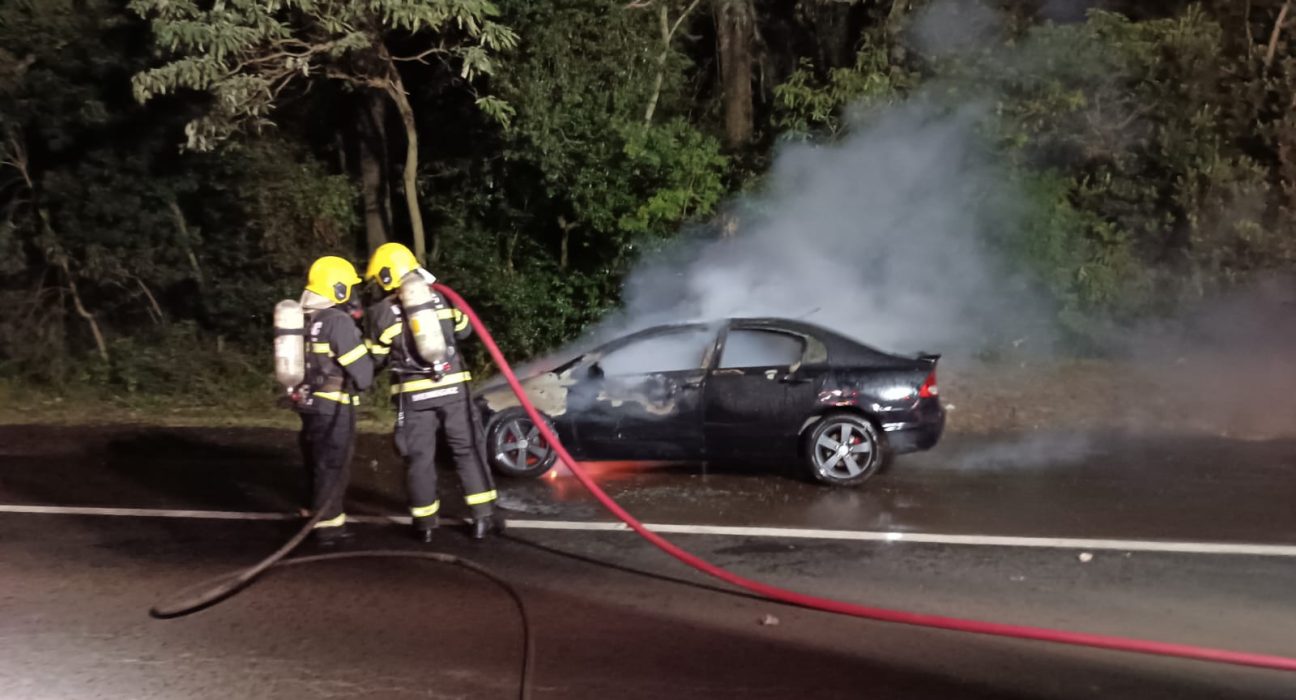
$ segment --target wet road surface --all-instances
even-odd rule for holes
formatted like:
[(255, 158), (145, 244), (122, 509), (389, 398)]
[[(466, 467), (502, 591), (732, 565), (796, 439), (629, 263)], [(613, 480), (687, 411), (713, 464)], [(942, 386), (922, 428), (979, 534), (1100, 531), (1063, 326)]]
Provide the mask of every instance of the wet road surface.
[[(1111, 538), (1296, 544), (1296, 441), (1251, 442), (1195, 437), (1037, 435), (993, 440), (952, 437), (932, 452), (900, 457), (889, 470), (856, 489), (835, 489), (811, 484), (798, 477), (794, 466), (783, 471), (725, 466), (597, 464), (589, 466), (607, 491), (648, 522), (1053, 537)], [(296, 507), (304, 486), (291, 432), (249, 429), (52, 428), (0, 426), (0, 503), (282, 511)], [(560, 466), (543, 479), (501, 481), (504, 504), (519, 516), (573, 520), (611, 519)], [(401, 513), (404, 477), (387, 438), (365, 434), (356, 459), (349, 513)]]
[[(0, 696), (17, 698), (510, 697), (517, 685), (518, 623), (505, 595), (463, 571), (406, 561), (337, 562), (278, 572), (221, 606), (178, 621), (151, 621), (145, 612), (159, 597), (205, 577), (250, 563), (288, 537), (294, 523), (0, 513)], [(1296, 697), (1296, 676), (963, 635), (829, 616), (724, 593), (629, 534), (515, 530), (508, 540), (475, 545), (448, 527), (434, 548), (479, 560), (519, 586), (535, 621), (538, 649), (536, 697), (1145, 698)], [(600, 480), (631, 510), (652, 522), (1296, 544), (1292, 481), (1296, 444), (1171, 438), (1102, 440), (1073, 436), (997, 442), (950, 441), (931, 454), (903, 460), (862, 490), (821, 489), (784, 475), (725, 469), (599, 465)], [(1076, 551), (681, 535), (677, 541), (740, 573), (802, 591), (871, 605), (1296, 656), (1296, 605), (1290, 593), (1296, 558), (1105, 551), (1081, 562)], [(294, 509), (302, 486), (289, 432), (265, 430), (2, 427), (0, 431), (0, 504), (91, 506), (278, 512)], [(532, 482), (504, 482), (505, 503), (521, 519), (607, 519), (567, 476)], [(358, 458), (350, 513), (400, 513), (401, 474), (385, 440), (367, 435)], [(399, 526), (361, 526), (353, 548), (409, 547)]]

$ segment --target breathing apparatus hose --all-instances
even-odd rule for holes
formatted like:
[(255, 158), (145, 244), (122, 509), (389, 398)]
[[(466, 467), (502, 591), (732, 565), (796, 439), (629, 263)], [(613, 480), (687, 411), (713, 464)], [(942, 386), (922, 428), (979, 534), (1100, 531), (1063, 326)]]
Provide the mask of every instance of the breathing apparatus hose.
[(607, 495), (565, 448), (532, 403), (486, 327), (468, 303), (451, 288), (437, 282), (434, 287), (468, 317), (483, 344), (519, 400), (520, 404), (546, 441), (581, 484), (610, 512), (642, 537), (667, 554), (703, 573), (770, 600), (816, 610), (875, 620), (936, 629), (1134, 653), (1285, 671), (1296, 671), (1296, 658), (1062, 630), (973, 620), (868, 606), (803, 594), (744, 577), (702, 559), (652, 531)]

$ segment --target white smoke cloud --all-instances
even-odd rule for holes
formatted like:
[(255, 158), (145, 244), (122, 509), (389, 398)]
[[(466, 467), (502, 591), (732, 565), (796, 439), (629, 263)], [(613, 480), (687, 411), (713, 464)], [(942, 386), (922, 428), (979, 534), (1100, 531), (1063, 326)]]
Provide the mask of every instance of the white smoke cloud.
[[(654, 325), (767, 315), (804, 319), (892, 352), (941, 352), (944, 367), (968, 359), (988, 345), (1007, 345), (1046, 356), (1054, 349), (1051, 329), (1054, 308), (1026, 282), (1030, 273), (1004, 259), (996, 249), (1005, 231), (1014, 230), (1029, 205), (990, 150), (982, 148), (980, 132), (992, 116), (993, 95), (971, 95), (965, 87), (953, 104), (950, 91), (933, 88), (900, 102), (855, 112), (847, 137), (831, 145), (787, 144), (778, 152), (762, 193), (732, 204), (740, 224), (732, 239), (686, 239), (643, 261), (624, 282), (624, 306), (581, 341), (526, 370), (548, 369), (597, 343)], [(1296, 416), (1290, 351), (1296, 344), (1296, 316), (1287, 297), (1259, 307), (1251, 290), (1183, 328), (1184, 318), (1173, 319), (1166, 328), (1115, 329), (1105, 344), (1116, 359), (1143, 371), (1144, 389), (1103, 410), (1127, 429), (1141, 429), (1141, 413), (1183, 415), (1185, 426), (1202, 414), (1201, 424), (1215, 429), (1222, 421), (1240, 426), (1239, 433), (1284, 434)], [(997, 30), (983, 4), (952, 0), (928, 6), (911, 29), (925, 46), (946, 45), (972, 51), (980, 41), (997, 42)], [(969, 457), (961, 466), (978, 469), (1043, 463), (1050, 453), (1063, 462), (1089, 457), (1089, 443), (1048, 435), (1000, 444)], [(1029, 39), (1000, 54), (1001, 62), (1026, 72), (1057, 47), (1033, 45)], [(1063, 20), (1083, 11), (1091, 2), (1054, 0), (1045, 13)], [(1135, 123), (1122, 138), (1141, 138)], [(1296, 289), (1296, 281), (1283, 279), (1280, 289)], [(655, 351), (642, 354), (647, 360), (664, 356)]]
[[(1022, 199), (979, 135), (991, 113), (990, 102), (965, 95), (953, 102), (946, 91), (935, 87), (893, 104), (848, 111), (851, 126), (845, 139), (832, 144), (792, 143), (780, 147), (761, 193), (730, 204), (740, 223), (732, 238), (688, 238), (644, 259), (623, 283), (623, 306), (580, 341), (527, 369), (545, 369), (601, 342), (655, 325), (743, 317), (785, 317), (815, 323), (879, 348), (900, 353), (938, 352), (950, 358), (969, 357), (989, 344), (1030, 339), (1028, 350), (1045, 350), (1049, 345), (1048, 310), (1020, 273), (1000, 259), (994, 244), (1024, 212)], [(999, 42), (994, 12), (978, 2), (949, 0), (927, 7), (911, 27), (924, 45), (941, 45), (943, 35), (956, 36), (945, 44), (963, 51)]]
[(947, 0), (934, 3), (920, 10), (910, 33), (911, 39), (922, 54), (934, 57), (947, 57), (991, 46), (1000, 41), (1003, 28), (1001, 20), (995, 11), (981, 2), (974, 0)]
[(965, 352), (1041, 318), (1022, 281), (997, 260), (992, 241), (1014, 214), (1016, 195), (995, 163), (978, 148), (977, 127), (986, 114), (977, 104), (951, 107), (929, 94), (860, 115), (845, 140), (831, 145), (789, 144), (778, 153), (763, 197), (744, 203), (739, 231), (731, 238), (686, 245), (642, 264), (626, 281), (623, 308), (596, 333), (600, 338), (661, 323), (757, 316), (802, 318), (891, 351)]
[(945, 464), (961, 470), (995, 471), (1036, 470), (1047, 467), (1059, 467), (1083, 462), (1098, 453), (1098, 449), (1090, 436), (1064, 433), (1044, 433), (1015, 438), (978, 446), (956, 453), (954, 459)]

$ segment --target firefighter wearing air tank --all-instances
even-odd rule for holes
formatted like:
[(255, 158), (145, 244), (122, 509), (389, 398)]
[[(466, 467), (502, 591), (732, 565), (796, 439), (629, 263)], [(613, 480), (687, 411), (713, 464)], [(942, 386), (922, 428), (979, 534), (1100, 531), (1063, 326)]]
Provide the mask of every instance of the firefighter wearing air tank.
[(370, 330), (369, 349), (377, 362), (388, 361), (392, 377), (392, 394), (397, 413), (394, 443), (408, 465), (407, 479), (415, 536), (429, 542), (438, 523), (439, 503), (435, 455), (439, 432), (443, 434), (462, 483), (466, 501), (472, 512), (472, 537), (481, 539), (492, 530), (502, 530), (504, 523), (494, 512), (496, 490), (485, 464), (484, 439), (479, 418), (469, 391), (470, 376), (455, 343), (472, 333), (467, 318), (430, 287), (435, 278), (420, 266), (412, 252), (398, 243), (387, 243), (375, 250), (366, 272), (366, 278), (375, 281), (388, 295), (367, 312)]
[(275, 355), (277, 380), (285, 387), (303, 424), (298, 439), (307, 466), (313, 512), (319, 515), (313, 534), (322, 543), (331, 543), (346, 535), (343, 505), (356, 433), (356, 410), (360, 394), (372, 384), (375, 369), (357, 322), (361, 310), (356, 297), (356, 287), (361, 281), (353, 265), (345, 259), (328, 255), (315, 261), (308, 272), (308, 281), (300, 301), (283, 300), (275, 309)]

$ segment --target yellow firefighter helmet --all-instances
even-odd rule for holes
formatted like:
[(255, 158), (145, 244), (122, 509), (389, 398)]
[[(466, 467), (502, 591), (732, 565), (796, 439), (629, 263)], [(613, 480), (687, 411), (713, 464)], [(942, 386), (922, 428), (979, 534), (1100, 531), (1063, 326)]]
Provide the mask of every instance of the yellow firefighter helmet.
[(403, 278), (412, 271), (419, 269), (420, 265), (414, 254), (405, 246), (399, 243), (389, 242), (378, 247), (372, 255), (365, 275), (366, 279), (375, 280), (384, 291), (390, 291), (399, 287)]
[(340, 257), (334, 256), (325, 256), (316, 260), (310, 267), (306, 289), (336, 303), (343, 303), (349, 300), (354, 286), (362, 281), (352, 263)]

